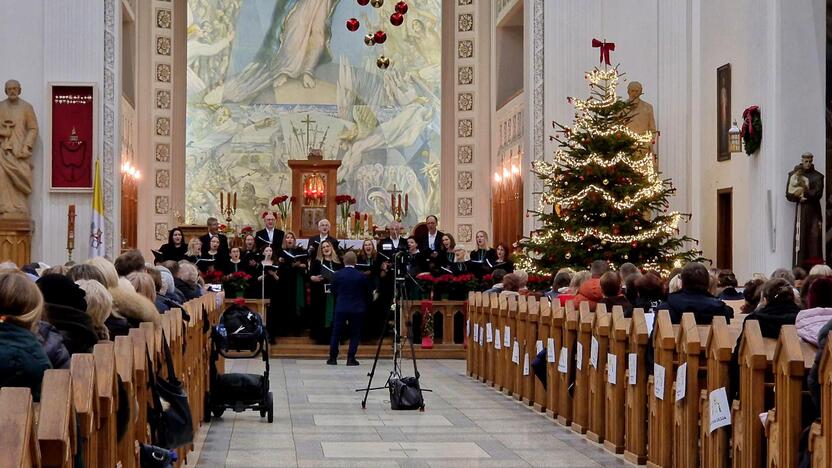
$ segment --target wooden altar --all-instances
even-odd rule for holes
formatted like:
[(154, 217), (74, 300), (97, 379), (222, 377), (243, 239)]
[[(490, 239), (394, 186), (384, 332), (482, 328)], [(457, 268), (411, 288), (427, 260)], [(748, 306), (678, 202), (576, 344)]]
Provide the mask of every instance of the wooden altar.
[(292, 212), (291, 225), (299, 238), (308, 238), (318, 234), (317, 224), (319, 220), (326, 218), (330, 221), (334, 233), (336, 222), (336, 206), (335, 202), (337, 181), (337, 171), (341, 164), (340, 160), (325, 160), (311, 153), (308, 160), (289, 160), (288, 165), (292, 171), (292, 195), (296, 200), (292, 205)]
[(33, 223), (27, 219), (0, 219), (0, 262), (11, 261), (20, 266), (30, 263), (32, 234), (33, 230)]

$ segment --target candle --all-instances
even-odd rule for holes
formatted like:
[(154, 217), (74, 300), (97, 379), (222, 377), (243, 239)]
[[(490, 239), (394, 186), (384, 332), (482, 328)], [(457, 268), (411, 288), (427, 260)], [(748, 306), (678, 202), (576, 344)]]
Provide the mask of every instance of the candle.
[(75, 205), (68, 205), (68, 220), (67, 243), (67, 249), (69, 250), (74, 249), (75, 220)]
[(223, 212), (224, 210), (224, 199), (223, 194), (224, 193), (220, 192), (220, 197), (219, 195), (220, 202), (220, 204), (221, 210), (219, 211)]
[(237, 208), (237, 192), (234, 192), (233, 197), (233, 208), (235, 212)]
[(393, 193), (391, 193), (391, 212), (395, 212), (395, 194)]
[(373, 225), (374, 227), (373, 220), (373, 215), (371, 214), (369, 215), (368, 224), (368, 228), (371, 233), (372, 235), (373, 233)]
[(409, 202), (409, 194), (405, 194), (405, 207), (404, 212), (406, 213), (408, 212)]
[(226, 209), (229, 210), (231, 209), (231, 193), (229, 192), (230, 193), (226, 193)]
[(401, 212), (402, 210), (402, 198), (400, 193), (398, 196), (398, 211)]

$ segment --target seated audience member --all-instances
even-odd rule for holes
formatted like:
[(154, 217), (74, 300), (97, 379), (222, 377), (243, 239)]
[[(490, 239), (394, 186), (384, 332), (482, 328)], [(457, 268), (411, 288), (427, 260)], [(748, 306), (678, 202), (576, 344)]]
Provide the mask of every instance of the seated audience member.
[(42, 294), (26, 274), (16, 270), (2, 270), (0, 274), (0, 387), (27, 387), (31, 390), (33, 399), (39, 402), (44, 371), (51, 367), (48, 356), (33, 331), (37, 327), (43, 308)]
[(484, 292), (484, 294), (499, 293), (503, 290), (504, 286), (503, 284), (504, 278), (507, 274), (505, 270), (500, 269), (496, 269), (491, 273), (492, 281), (492, 287)]
[(781, 278), (785, 280), (794, 288), (795, 282), (795, 277), (790, 269), (784, 268), (778, 268), (771, 274), (771, 279)]
[[(807, 377), (807, 383), (811, 397), (813, 401), (816, 412), (811, 419), (815, 419), (820, 416), (821, 406), (821, 393), (819, 373), (820, 367), (827, 344), (829, 332), (832, 332), (832, 319), (821, 328), (816, 338), (818, 349), (813, 366)], [(828, 301), (829, 289), (827, 282), (827, 288), (823, 291), (827, 297), (818, 302), (824, 301)], [(826, 307), (829, 307), (829, 302), (826, 302)]]
[(671, 277), (668, 283), (668, 294), (670, 294), (678, 292), (682, 289), (682, 285), (681, 272), (681, 273)]
[(742, 313), (747, 314), (753, 312), (759, 305), (762, 295), (762, 286), (766, 282), (758, 278), (749, 280), (744, 286), (743, 291), (743, 295), (744, 303), (741, 309)]
[(528, 273), (523, 270), (516, 270), (512, 273), (516, 275), (519, 283), (518, 290), (519, 294), (527, 295), (529, 291), (527, 286), (528, 282)]
[(173, 308), (181, 307), (181, 304), (174, 301), (168, 298), (161, 293), (165, 286), (163, 282), (161, 272), (156, 268), (147, 268), (147, 273), (153, 281), (154, 289), (154, 305), (159, 313), (164, 313)]
[(817, 346), (820, 332), (824, 326), (832, 320), (832, 278), (821, 277), (814, 281), (811, 286), (807, 298), (806, 305), (807, 309), (799, 312), (795, 321), (798, 334), (803, 340)]
[(618, 273), (612, 271), (608, 271), (601, 276), (600, 281), (600, 286), (604, 297), (598, 302), (606, 305), (607, 312), (612, 312), (612, 307), (618, 305), (622, 307), (625, 317), (630, 317), (632, 314), (632, 305), (622, 293), (621, 285), (621, 281)]
[(622, 279), (622, 286), (623, 294), (631, 304), (634, 304), (637, 299), (638, 295), (637, 289), (635, 285), (636, 281), (643, 276), (641, 272), (637, 272), (639, 273), (629, 275), (626, 279)]
[(819, 264), (812, 267), (809, 272), (809, 275), (832, 277), (832, 268), (824, 264)]
[(502, 282), (502, 288), (499, 293), (501, 297), (504, 296), (519, 296), (520, 279), (516, 273), (509, 273), (504, 276)]
[(86, 261), (86, 264), (96, 267), (102, 274), (105, 281), (102, 284), (109, 290), (118, 287), (118, 274), (112, 262), (103, 257), (95, 257)]
[(718, 298), (724, 301), (744, 300), (743, 294), (737, 291), (738, 283), (733, 272), (729, 270), (723, 270), (719, 272), (718, 281)]
[(203, 296), (203, 292), (198, 283), (199, 277), (199, 273), (196, 267), (190, 262), (183, 261), (179, 263), (179, 269), (174, 279), (176, 287), (183, 295), (187, 301)]
[(660, 310), (669, 310), (671, 321), (675, 324), (679, 324), (683, 313), (690, 312), (694, 314), (697, 324), (710, 324), (714, 316), (725, 316), (729, 321), (733, 316), (733, 310), (723, 302), (709, 293), (710, 281), (710, 274), (705, 266), (698, 262), (689, 262), (682, 270), (681, 276), (682, 290), (669, 294), (666, 302), (659, 306)]
[(71, 268), (64, 265), (56, 265), (47, 268), (42, 271), (40, 276), (51, 274), (66, 276)]
[(85, 298), (86, 292), (66, 276), (54, 274), (46, 274), (39, 279), (36, 284), (41, 291), (44, 301), (45, 319), (59, 331), (63, 337), (63, 342), (69, 354), (92, 352), (92, 348), (98, 341), (98, 336), (95, 331), (91, 317), (87, 313), (87, 303)]
[(802, 287), (804, 281), (808, 274), (806, 270), (800, 267), (795, 267), (792, 269), (792, 273), (795, 278), (795, 283), (794, 285), (796, 289), (800, 290)]
[(86, 294), (85, 298), (87, 303), (87, 313), (90, 317), (92, 321), (94, 330), (98, 337), (99, 341), (109, 340), (109, 333), (106, 322), (110, 315), (113, 307), (113, 301), (112, 296), (102, 284), (93, 280), (82, 279), (75, 282), (79, 287), (84, 290)]
[(609, 263), (603, 260), (597, 260), (591, 263), (590, 270), (591, 278), (584, 282), (580, 287), (575, 298), (576, 308), (580, 302), (589, 301), (590, 310), (594, 310), (597, 303), (603, 299), (603, 293), (600, 284), (600, 279), (603, 274), (609, 270)]
[(72, 281), (87, 280), (91, 280), (96, 281), (106, 288), (106, 279), (102, 271), (97, 267), (87, 263), (83, 264), (77, 264), (70, 268), (67, 275)]
[(52, 369), (69, 369), (71, 361), (71, 357), (69, 352), (63, 342), (63, 336), (60, 331), (48, 322), (41, 319), (37, 325), (37, 338), (46, 353), (51, 365)]
[(569, 268), (561, 268), (555, 275), (553, 279), (552, 289), (544, 295), (551, 300), (555, 300), (560, 294), (565, 294), (569, 292), (569, 286), (573, 276), (574, 276), (574, 271)]
[(573, 275), (568, 291), (559, 294), (558, 298), (561, 306), (565, 306), (568, 301), (576, 301), (577, 293), (585, 282), (591, 279), (591, 273), (587, 270), (581, 270)]
[(648, 272), (637, 278), (635, 284), (635, 288), (637, 292), (637, 298), (635, 303), (633, 304), (634, 308), (641, 308), (646, 314), (657, 314), (659, 307), (666, 299), (662, 279), (654, 272)]
[(156, 298), (156, 286), (151, 275), (145, 272), (134, 272), (127, 275), (127, 278), (130, 282), (137, 293), (154, 302)]
[(622, 284), (626, 283), (627, 279), (632, 276), (637, 276), (641, 275), (640, 270), (632, 263), (627, 262), (621, 265), (619, 269), (620, 278)]
[(174, 276), (171, 270), (164, 266), (160, 265), (156, 267), (160, 274), (163, 286), (159, 292), (168, 299), (178, 304), (184, 304), (185, 301), (184, 296), (181, 292), (176, 289)]
[(779, 336), (782, 325), (794, 324), (800, 309), (796, 302), (793, 286), (785, 278), (774, 276), (763, 285), (761, 305), (746, 317), (744, 324), (751, 320), (758, 320), (762, 337), (777, 339)]
[(140, 251), (134, 249), (123, 253), (114, 261), (114, 265), (119, 276), (121, 277), (125, 277), (131, 273), (136, 272), (141, 272), (145, 271), (145, 259)]
[[(145, 296), (138, 293), (132, 283), (126, 278), (120, 278), (118, 287), (110, 290), (113, 300), (113, 314), (119, 317), (126, 319), (132, 329), (137, 327), (143, 322), (147, 322), (160, 323), (160, 316), (156, 309), (154, 304)], [(113, 336), (112, 329), (110, 329), (111, 336)]]

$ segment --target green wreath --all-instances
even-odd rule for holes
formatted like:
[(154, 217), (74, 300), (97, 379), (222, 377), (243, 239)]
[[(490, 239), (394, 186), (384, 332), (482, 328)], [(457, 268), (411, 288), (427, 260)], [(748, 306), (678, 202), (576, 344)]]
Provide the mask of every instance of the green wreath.
[(758, 151), (760, 147), (763, 134), (763, 128), (760, 110), (758, 106), (750, 106), (743, 113), (743, 124), (741, 134), (745, 147), (745, 152), (749, 156)]

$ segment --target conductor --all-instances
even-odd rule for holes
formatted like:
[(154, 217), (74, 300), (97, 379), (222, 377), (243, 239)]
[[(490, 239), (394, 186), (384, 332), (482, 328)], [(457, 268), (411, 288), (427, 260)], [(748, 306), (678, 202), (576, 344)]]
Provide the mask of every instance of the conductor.
[(344, 268), (335, 273), (330, 286), (335, 298), (335, 309), (330, 346), (328, 365), (337, 365), (338, 349), (342, 331), (345, 327), (349, 327), (350, 339), (346, 366), (358, 366), (359, 364), (355, 357), (359, 342), (363, 316), (371, 304), (373, 291), (370, 282), (366, 276), (355, 268), (357, 258), (354, 252), (347, 252), (343, 258)]

